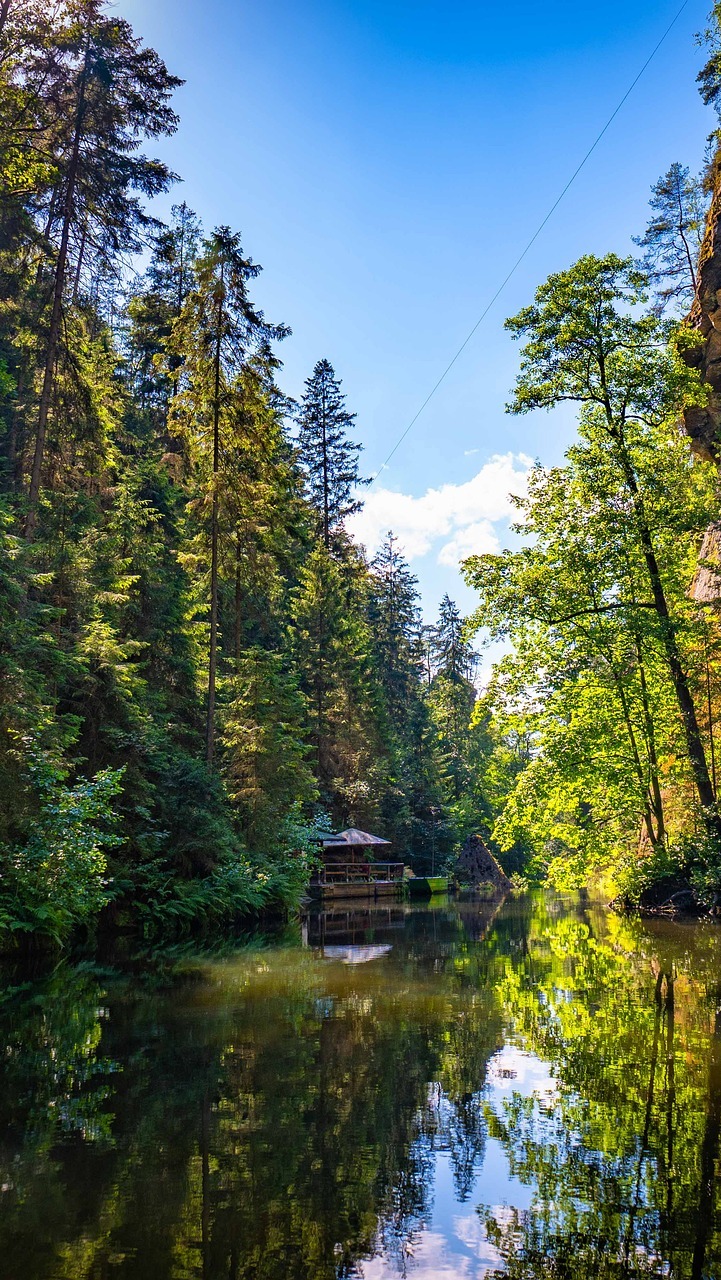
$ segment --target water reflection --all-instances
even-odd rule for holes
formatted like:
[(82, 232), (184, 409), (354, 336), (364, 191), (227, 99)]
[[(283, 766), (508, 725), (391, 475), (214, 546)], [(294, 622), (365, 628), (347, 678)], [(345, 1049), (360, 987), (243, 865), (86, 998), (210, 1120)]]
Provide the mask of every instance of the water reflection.
[(4, 1050), (0, 1096), (0, 1273), (12, 1280), (177, 1280), (324, 1280), (399, 1277), (671, 1277), (682, 1280), (721, 1276), (718, 1152), (721, 1123), (721, 934), (716, 927), (627, 922), (583, 901), (540, 896), (501, 903), (473, 902), (318, 913), (281, 938), (238, 941), (222, 953), (113, 958), (107, 965), (66, 965), (40, 976), (6, 970), (0, 1010)]

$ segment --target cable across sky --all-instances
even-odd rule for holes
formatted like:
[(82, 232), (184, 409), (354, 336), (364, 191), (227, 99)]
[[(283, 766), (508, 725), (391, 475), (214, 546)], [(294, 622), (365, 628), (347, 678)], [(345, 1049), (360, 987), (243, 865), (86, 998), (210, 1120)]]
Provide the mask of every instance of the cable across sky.
[(598, 146), (655, 57), (688, 6), (690, 0), (684, 0), (678, 10), (588, 149), (556, 199), (514, 262), (494, 294), (411, 420), (398, 439), (380, 467), (371, 479), (370, 488), (374, 485), (406, 438), (509, 283)]

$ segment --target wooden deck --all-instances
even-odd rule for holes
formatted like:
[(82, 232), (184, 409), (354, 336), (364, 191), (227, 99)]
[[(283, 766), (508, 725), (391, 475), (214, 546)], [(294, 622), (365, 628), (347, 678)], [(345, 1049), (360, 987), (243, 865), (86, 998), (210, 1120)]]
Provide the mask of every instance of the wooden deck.
[(401, 893), (403, 886), (404, 864), (375, 862), (333, 863), (329, 862), (321, 868), (308, 887), (309, 895), (325, 900), (356, 898), (375, 899), (379, 897), (397, 896)]

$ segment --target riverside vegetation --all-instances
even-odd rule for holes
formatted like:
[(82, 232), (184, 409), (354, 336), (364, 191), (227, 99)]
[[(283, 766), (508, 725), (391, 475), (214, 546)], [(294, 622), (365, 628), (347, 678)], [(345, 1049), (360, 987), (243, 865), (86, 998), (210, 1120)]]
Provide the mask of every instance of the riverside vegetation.
[[(0, 77), (0, 939), (43, 938), (59, 943), (99, 922), (152, 934), (228, 921), (246, 913), (295, 903), (308, 877), (318, 830), (349, 824), (380, 830), (422, 872), (477, 829), (494, 842), (507, 871), (576, 884), (609, 867), (624, 895), (635, 900), (660, 880), (713, 905), (721, 880), (714, 718), (721, 691), (717, 613), (690, 592), (702, 535), (718, 516), (718, 476), (713, 456), (695, 457), (678, 423), (681, 410), (704, 410), (709, 400), (698, 329), (680, 321), (696, 291), (705, 204), (718, 171), (713, 160), (704, 186), (676, 163), (654, 190), (642, 261), (590, 256), (549, 280), (509, 326), (525, 343), (513, 411), (578, 402), (580, 435), (561, 469), (536, 468), (519, 509), (522, 549), (465, 563), (480, 604), (469, 627), (447, 597), (435, 626), (423, 626), (417, 584), (391, 532), (372, 562), (345, 528), (364, 491), (354, 419), (330, 360), (321, 352), (298, 404), (279, 385), (285, 325), (267, 318), (252, 299), (259, 268), (231, 226), (208, 231), (183, 202), (161, 223), (148, 202), (171, 189), (176, 175), (144, 149), (179, 126), (171, 101), (180, 82), (104, 0), (0, 0)], [(513, 641), (482, 697), (475, 692), (474, 628)], [(713, 107), (721, 94), (721, 5), (715, 6), (700, 88)]]

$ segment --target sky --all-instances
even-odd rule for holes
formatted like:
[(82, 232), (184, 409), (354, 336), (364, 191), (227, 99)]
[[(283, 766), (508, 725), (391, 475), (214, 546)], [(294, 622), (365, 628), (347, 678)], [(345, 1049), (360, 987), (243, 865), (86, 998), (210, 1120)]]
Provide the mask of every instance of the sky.
[[(629, 87), (680, 6), (682, 0), (444, 0), (118, 0), (117, 9), (187, 82), (175, 97), (182, 124), (175, 136), (154, 146), (183, 178), (172, 195), (197, 210), (207, 228), (226, 223), (242, 233), (244, 248), (264, 269), (254, 293), (270, 320), (289, 324), (294, 333), (282, 345), (282, 387), (297, 398), (316, 361), (326, 356), (335, 368), (356, 418), (365, 475), (375, 475)], [(585, 253), (628, 252), (645, 227), (650, 186), (677, 160), (698, 170), (714, 120), (697, 95), (695, 77), (704, 57), (693, 36), (703, 28), (710, 0), (689, 0), (678, 22), (512, 280), (366, 497), (354, 529), (372, 554), (388, 528), (394, 528), (419, 579), (428, 618), (446, 591), (468, 612), (474, 601), (457, 568), (462, 556), (508, 545), (512, 492), (521, 493), (529, 465), (559, 463), (575, 429), (571, 409), (514, 418), (503, 412), (517, 372), (518, 350), (502, 321), (532, 299), (535, 286)]]

